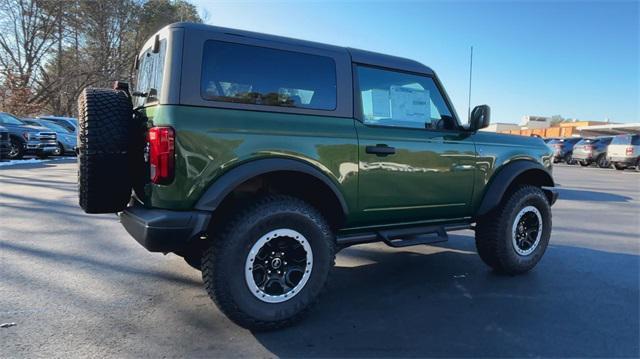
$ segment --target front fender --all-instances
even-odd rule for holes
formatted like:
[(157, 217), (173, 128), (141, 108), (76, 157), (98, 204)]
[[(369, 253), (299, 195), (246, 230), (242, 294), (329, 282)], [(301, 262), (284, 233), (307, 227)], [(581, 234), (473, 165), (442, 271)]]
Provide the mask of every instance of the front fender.
[(505, 165), (498, 171), (493, 176), (489, 183), (486, 187), (479, 207), (475, 216), (481, 216), (486, 214), (499, 205), (510, 186), (515, 183), (519, 183), (536, 185), (542, 187), (552, 205), (557, 197), (557, 192), (550, 188), (555, 186), (553, 178), (550, 172), (543, 166), (540, 163), (528, 160), (518, 160)]

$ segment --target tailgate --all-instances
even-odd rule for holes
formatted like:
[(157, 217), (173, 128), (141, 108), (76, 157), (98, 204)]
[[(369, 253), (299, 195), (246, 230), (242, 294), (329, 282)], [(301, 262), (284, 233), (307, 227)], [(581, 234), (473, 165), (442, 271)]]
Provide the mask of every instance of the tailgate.
[(630, 146), (626, 145), (609, 145), (607, 149), (607, 155), (610, 157), (625, 157), (626, 155), (626, 148)]

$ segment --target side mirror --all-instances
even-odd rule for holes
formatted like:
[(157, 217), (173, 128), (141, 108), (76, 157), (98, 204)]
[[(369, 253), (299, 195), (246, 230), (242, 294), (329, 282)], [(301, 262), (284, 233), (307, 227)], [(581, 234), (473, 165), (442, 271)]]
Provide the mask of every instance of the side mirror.
[(471, 113), (469, 124), (470, 130), (475, 131), (488, 127), (490, 123), (490, 107), (487, 105), (479, 105), (474, 108)]

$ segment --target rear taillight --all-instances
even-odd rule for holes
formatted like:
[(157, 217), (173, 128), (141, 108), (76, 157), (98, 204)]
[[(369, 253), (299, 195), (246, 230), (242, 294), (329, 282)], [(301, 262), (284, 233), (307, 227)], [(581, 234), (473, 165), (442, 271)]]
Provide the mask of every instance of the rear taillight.
[(634, 151), (634, 148), (630, 146), (628, 147), (626, 147), (626, 155), (628, 156), (633, 155)]
[(152, 182), (158, 184), (168, 184), (173, 180), (174, 176), (175, 131), (169, 127), (153, 127), (148, 131), (149, 151), (150, 177)]

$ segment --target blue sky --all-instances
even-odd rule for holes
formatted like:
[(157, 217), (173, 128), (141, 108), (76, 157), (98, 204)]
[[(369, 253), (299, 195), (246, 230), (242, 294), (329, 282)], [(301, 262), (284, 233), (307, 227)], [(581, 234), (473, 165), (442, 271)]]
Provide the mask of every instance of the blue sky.
[(230, 1), (192, 0), (200, 10), (208, 12), (208, 23), (216, 25), (279, 35), (375, 51), (415, 59), (433, 68), (442, 80), (460, 117), (466, 121), (469, 56), (469, 46), (474, 45), (474, 66), (472, 104), (489, 104), (492, 109), (492, 122), (518, 122), (523, 115), (557, 115), (584, 120), (603, 120), (607, 118), (616, 122), (640, 122), (640, 57), (640, 11), (639, 2), (456, 2), (326, 1), (322, 2)]

